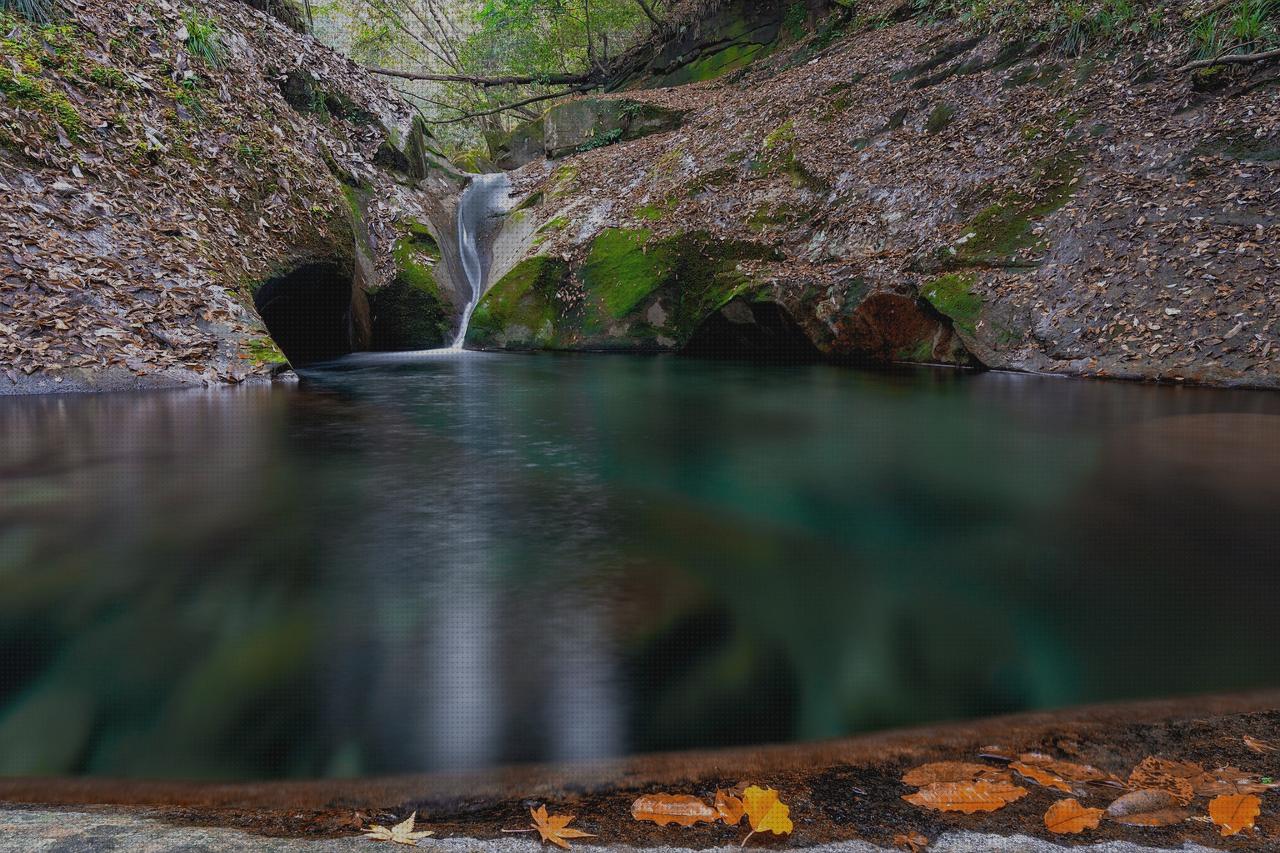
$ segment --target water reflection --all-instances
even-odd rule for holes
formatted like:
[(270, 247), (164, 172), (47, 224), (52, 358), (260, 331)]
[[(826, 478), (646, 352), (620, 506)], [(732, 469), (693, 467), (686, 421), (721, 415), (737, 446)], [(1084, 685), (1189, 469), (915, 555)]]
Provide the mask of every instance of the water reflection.
[(1262, 642), (1280, 597), (1273, 579), (1280, 547), (1280, 401), (1271, 395), (947, 373), (869, 374), (818, 366), (783, 369), (659, 359), (468, 356), (363, 362), (311, 374), (304, 388), (2, 400), (0, 416), (0, 772), (237, 778), (369, 774), (835, 735), (885, 726), (1092, 700), (1277, 685), (1280, 649)]

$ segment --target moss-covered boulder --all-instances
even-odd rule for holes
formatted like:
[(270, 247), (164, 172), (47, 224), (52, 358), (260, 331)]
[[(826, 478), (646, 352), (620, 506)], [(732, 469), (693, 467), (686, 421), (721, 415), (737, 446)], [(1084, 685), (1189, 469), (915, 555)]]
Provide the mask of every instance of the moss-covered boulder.
[(705, 232), (692, 232), (659, 239), (648, 229), (605, 228), (591, 243), (584, 259), (575, 267), (560, 259), (542, 255), (526, 259), (495, 283), (482, 299), (473, 316), (466, 342), (481, 348), (601, 349), (650, 351), (680, 349), (702, 323), (737, 296), (752, 298), (764, 287), (739, 268), (743, 260), (776, 260), (775, 250), (752, 242), (716, 239)]
[(421, 223), (411, 222), (408, 228), (408, 233), (397, 242), (394, 252), (397, 273), (390, 282), (369, 296), (372, 331), (370, 349), (389, 351), (425, 349), (441, 346), (447, 341), (451, 325), (451, 314), (435, 274), (435, 269), (441, 258), (439, 247), (429, 230)]
[(559, 104), (550, 109), (543, 118), (545, 128), (544, 149), (548, 157), (554, 158), (595, 147), (677, 129), (683, 121), (683, 112), (635, 100), (615, 98), (584, 98)]

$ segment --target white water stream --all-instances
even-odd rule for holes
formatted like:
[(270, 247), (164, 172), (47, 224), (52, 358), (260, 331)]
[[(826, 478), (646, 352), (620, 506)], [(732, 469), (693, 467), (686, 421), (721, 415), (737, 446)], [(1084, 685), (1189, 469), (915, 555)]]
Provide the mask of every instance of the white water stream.
[(459, 329), (449, 349), (462, 350), (471, 316), (485, 289), (486, 272), (481, 243), (488, 235), (491, 220), (506, 213), (512, 205), (509, 193), (509, 182), (505, 173), (475, 174), (460, 198), (457, 215), (457, 234), (459, 254), (465, 278), (470, 288), (468, 300), (462, 314)]

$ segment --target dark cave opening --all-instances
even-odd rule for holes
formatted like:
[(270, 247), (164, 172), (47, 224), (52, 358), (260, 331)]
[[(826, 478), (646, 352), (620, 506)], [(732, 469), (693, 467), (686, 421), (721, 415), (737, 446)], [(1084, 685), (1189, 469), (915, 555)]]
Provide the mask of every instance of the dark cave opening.
[(682, 354), (696, 357), (745, 360), (774, 363), (807, 363), (822, 360), (822, 354), (806, 335), (799, 325), (782, 306), (772, 302), (751, 302), (741, 299), (734, 299), (699, 325), (682, 350)]
[(352, 275), (337, 264), (324, 262), (312, 262), (266, 281), (254, 294), (255, 306), (273, 340), (294, 368), (339, 357), (353, 351), (352, 297)]

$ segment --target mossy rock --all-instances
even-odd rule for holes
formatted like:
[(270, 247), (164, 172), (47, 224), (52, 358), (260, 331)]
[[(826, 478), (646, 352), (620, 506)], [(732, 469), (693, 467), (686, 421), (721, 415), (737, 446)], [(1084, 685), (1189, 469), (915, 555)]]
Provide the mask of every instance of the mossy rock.
[(933, 108), (926, 122), (925, 127), (926, 132), (930, 135), (935, 135), (943, 131), (950, 123), (956, 112), (955, 108), (945, 103), (940, 103)]
[(394, 249), (396, 275), (391, 282), (370, 295), (373, 348), (381, 350), (403, 350), (426, 349), (441, 346), (447, 340), (451, 327), (451, 316), (434, 273), (441, 256), (438, 244), (425, 225), (411, 220), (406, 226), (407, 234), (398, 241)]
[(575, 306), (562, 300), (561, 292), (569, 277), (569, 264), (561, 259), (544, 255), (536, 255), (520, 262), (489, 289), (477, 305), (467, 331), (466, 343), (474, 347), (515, 349), (562, 348), (571, 342), (561, 329), (567, 325), (565, 313), (572, 315)]
[(544, 151), (548, 157), (553, 158), (614, 142), (629, 141), (653, 134), (667, 132), (677, 129), (683, 121), (683, 112), (640, 101), (617, 98), (583, 98), (555, 105), (542, 116), (544, 130)]
[(521, 123), (508, 132), (486, 131), (484, 137), (490, 160), (500, 169), (507, 170), (514, 169), (545, 156), (545, 121), (540, 118), (533, 121)]
[(951, 273), (932, 279), (921, 286), (920, 291), (922, 297), (940, 313), (950, 319), (954, 328), (961, 333), (971, 336), (975, 335), (977, 325), (983, 306), (981, 299), (972, 292), (977, 280), (976, 273)]
[(788, 120), (768, 134), (763, 141), (759, 154), (750, 163), (750, 170), (760, 176), (775, 176), (784, 175), (788, 177), (792, 186), (797, 189), (807, 189), (817, 192), (826, 192), (829, 188), (825, 181), (809, 172), (799, 158), (799, 149), (795, 135), (793, 120)]

